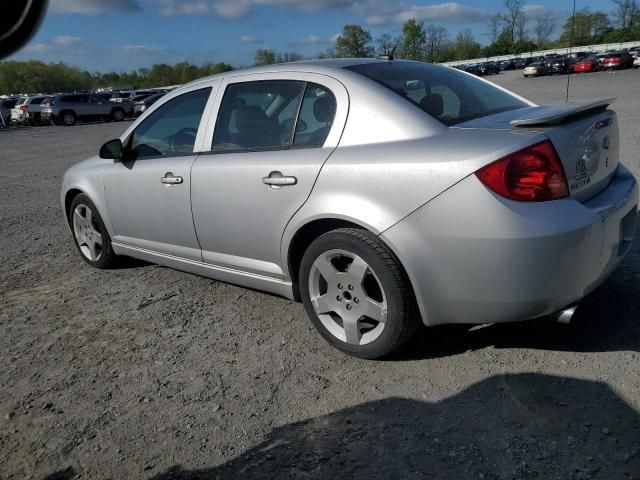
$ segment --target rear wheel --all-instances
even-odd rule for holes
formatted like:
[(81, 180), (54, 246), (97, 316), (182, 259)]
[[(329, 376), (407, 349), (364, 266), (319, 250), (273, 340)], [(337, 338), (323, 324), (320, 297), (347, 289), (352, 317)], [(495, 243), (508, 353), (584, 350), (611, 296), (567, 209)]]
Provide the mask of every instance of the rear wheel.
[(119, 121), (117, 122), (124, 120), (125, 115), (123, 110), (118, 108), (119, 109), (114, 109), (111, 116), (114, 122), (115, 121)]
[(60, 118), (61, 116), (61, 121), (64, 126), (71, 126), (75, 125), (76, 121), (76, 115), (71, 111), (66, 111), (61, 113)]
[(370, 232), (356, 229), (339, 229), (325, 234), (318, 238), (309, 246), (302, 259), (300, 270), (300, 291), (306, 311), (315, 327), (331, 345), (351, 355), (371, 359), (383, 357), (397, 349), (414, 333), (420, 322), (409, 282), (398, 260), (388, 247)]
[(112, 248), (110, 237), (96, 208), (87, 195), (83, 194), (79, 194), (74, 199), (71, 204), (69, 212), (70, 223), (76, 247), (85, 261), (92, 266), (103, 269), (112, 267), (117, 264), (118, 258)]

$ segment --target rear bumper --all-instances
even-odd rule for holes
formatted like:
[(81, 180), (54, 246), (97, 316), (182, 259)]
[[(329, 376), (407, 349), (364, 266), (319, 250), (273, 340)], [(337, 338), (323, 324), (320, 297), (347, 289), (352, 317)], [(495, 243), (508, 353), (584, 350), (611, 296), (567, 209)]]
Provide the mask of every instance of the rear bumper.
[(620, 165), (614, 178), (606, 189), (584, 203), (569, 199), (534, 204), (513, 202), (492, 194), (473, 175), (467, 178), (383, 233), (381, 237), (397, 254), (405, 268), (413, 285), (424, 323), (430, 325), (453, 323), (492, 323), (524, 320), (548, 315), (578, 301), (593, 290), (609, 276), (628, 252), (634, 235), (637, 219), (638, 185), (627, 169)]

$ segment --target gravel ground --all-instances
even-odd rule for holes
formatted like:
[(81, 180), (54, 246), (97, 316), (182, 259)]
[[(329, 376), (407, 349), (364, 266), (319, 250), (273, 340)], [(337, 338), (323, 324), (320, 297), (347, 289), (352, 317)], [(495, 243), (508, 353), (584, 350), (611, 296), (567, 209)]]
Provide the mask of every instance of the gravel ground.
[[(120, 134), (126, 125), (113, 123), (0, 131), (0, 479), (198, 479), (327, 478), (516, 479), (640, 479), (640, 237), (624, 263), (606, 283), (583, 302), (570, 327), (543, 321), (469, 328), (454, 326), (425, 329), (399, 354), (383, 363), (349, 358), (330, 348), (312, 329), (301, 304), (156, 266), (133, 262), (114, 272), (88, 268), (74, 249), (57, 200), (62, 174), (69, 165), (96, 152), (100, 143)], [(580, 75), (573, 78), (571, 99), (618, 96), (623, 158), (639, 175), (640, 71)], [(563, 100), (566, 77), (523, 79), (519, 72), (509, 72), (490, 79), (542, 104)]]

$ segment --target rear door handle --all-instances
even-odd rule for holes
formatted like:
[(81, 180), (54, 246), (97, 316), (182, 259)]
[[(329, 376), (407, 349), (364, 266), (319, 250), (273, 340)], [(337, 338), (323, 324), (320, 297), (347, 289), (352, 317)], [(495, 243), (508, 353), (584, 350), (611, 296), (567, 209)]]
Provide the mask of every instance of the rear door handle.
[(167, 172), (164, 177), (161, 178), (161, 182), (164, 184), (171, 185), (183, 184), (183, 178), (180, 176), (176, 176), (171, 172)]
[(284, 176), (281, 172), (277, 171), (272, 171), (268, 177), (264, 177), (262, 180), (263, 183), (270, 186), (275, 189), (278, 189), (284, 186), (288, 186), (297, 184), (297, 178), (293, 176)]

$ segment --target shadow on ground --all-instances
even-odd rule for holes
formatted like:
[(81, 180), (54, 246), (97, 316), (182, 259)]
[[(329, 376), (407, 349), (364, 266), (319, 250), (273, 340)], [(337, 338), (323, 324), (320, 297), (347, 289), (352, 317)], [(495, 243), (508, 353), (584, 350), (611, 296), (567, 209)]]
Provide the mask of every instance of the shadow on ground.
[(350, 479), (530, 479), (618, 479), (637, 478), (640, 473), (640, 416), (603, 383), (536, 374), (517, 374), (492, 377), (468, 388), (461, 393), (437, 403), (392, 398), (371, 402), (272, 430), (265, 441), (225, 464), (191, 471), (178, 465), (152, 477), (152, 480), (260, 479), (308, 478), (317, 479), (345, 478)]

